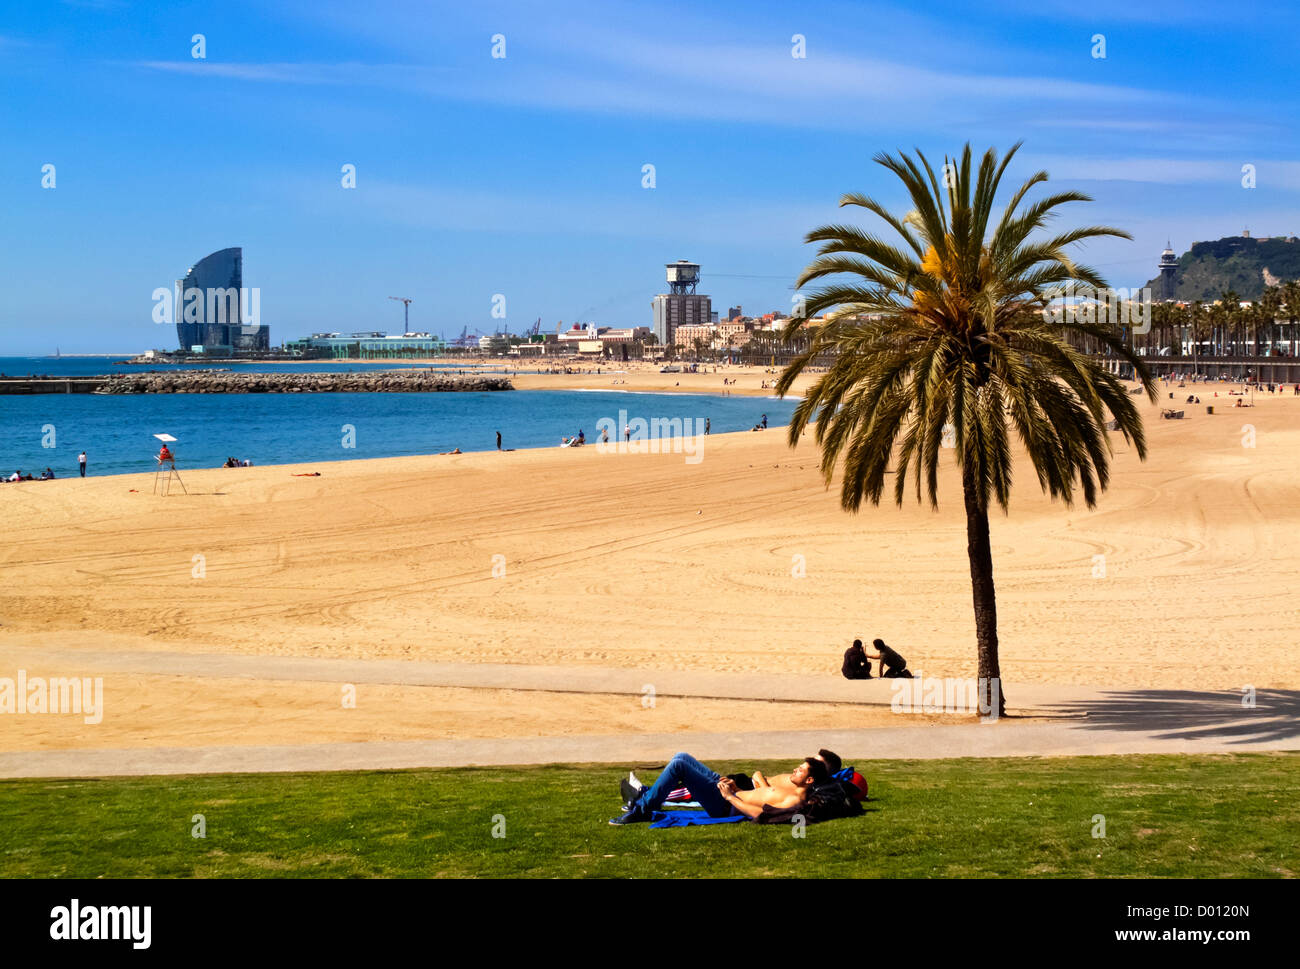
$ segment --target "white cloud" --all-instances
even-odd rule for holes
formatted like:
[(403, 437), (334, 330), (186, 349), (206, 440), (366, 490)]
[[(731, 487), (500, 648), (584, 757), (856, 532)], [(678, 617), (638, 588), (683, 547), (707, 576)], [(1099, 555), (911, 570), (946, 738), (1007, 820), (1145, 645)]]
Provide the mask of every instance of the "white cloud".
[(1300, 162), (1248, 158), (1209, 160), (1192, 160), (1169, 158), (1106, 158), (1065, 155), (1036, 155), (1025, 160), (1048, 171), (1054, 180), (1128, 181), (1173, 185), (1182, 184), (1203, 184), (1240, 185), (1243, 164), (1255, 165), (1257, 185), (1267, 180), (1269, 186), (1300, 190)]
[(1000, 111), (1020, 125), (1026, 105), (1049, 105), (1075, 118), (1126, 109), (1154, 110), (1157, 105), (1191, 104), (1184, 95), (1124, 86), (1064, 80), (1054, 77), (937, 70), (894, 60), (823, 52), (805, 59), (791, 58), (788, 45), (723, 44), (661, 36), (649, 41), (642, 34), (591, 31), (564, 38), (566, 46), (544, 46), (496, 63), (486, 57), (443, 67), (410, 64), (231, 63), (146, 61), (136, 65), (151, 70), (254, 82), (370, 85), (412, 92), (435, 98), (582, 112), (739, 121), (798, 128), (860, 130), (865, 124), (894, 123), (939, 128), (973, 114)]

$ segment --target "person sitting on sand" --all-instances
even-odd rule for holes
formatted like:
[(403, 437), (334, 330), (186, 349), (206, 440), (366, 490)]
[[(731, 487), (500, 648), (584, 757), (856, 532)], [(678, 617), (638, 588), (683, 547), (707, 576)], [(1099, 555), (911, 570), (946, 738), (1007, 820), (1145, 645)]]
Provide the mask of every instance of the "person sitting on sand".
[(866, 654), (867, 658), (881, 661), (881, 670), (880, 675), (885, 678), (913, 678), (911, 673), (907, 669), (906, 660), (898, 653), (886, 645), (880, 638), (873, 639), (873, 646), (878, 651), (876, 655)]
[(861, 639), (855, 639), (851, 647), (845, 652), (842, 667), (842, 674), (845, 678), (853, 680), (858, 679), (872, 679), (871, 664), (866, 656)]
[(51, 468), (47, 467), (41, 476), (41, 480), (51, 480), (55, 478), (55, 475)]
[(632, 801), (623, 815), (609, 821), (613, 825), (649, 822), (655, 810), (660, 808), (674, 788), (685, 786), (711, 817), (728, 817), (738, 813), (752, 819), (759, 817), (768, 805), (774, 810), (796, 809), (806, 802), (809, 788), (830, 779), (826, 763), (815, 757), (804, 759), (787, 777), (774, 780), (769, 785), (742, 792), (735, 781), (720, 775), (687, 753), (676, 753), (652, 786), (641, 791)]

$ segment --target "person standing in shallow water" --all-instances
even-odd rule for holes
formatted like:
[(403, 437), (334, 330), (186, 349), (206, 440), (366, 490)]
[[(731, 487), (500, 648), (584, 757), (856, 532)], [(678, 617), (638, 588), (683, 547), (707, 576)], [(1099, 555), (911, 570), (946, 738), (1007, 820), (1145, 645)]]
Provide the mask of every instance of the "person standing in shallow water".
[(499, 452), (502, 448), (502, 436), (499, 430), (496, 433), (496, 448)]
[(79, 454), (78, 462), (79, 462), (80, 477), (84, 478), (86, 473), (86, 463), (87, 459), (85, 450)]

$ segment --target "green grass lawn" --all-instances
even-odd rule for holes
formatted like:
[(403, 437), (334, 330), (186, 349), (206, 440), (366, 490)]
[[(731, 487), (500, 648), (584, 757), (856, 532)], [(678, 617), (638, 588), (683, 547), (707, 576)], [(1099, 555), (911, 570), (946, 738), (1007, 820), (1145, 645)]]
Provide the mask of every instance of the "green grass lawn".
[[(787, 875), (885, 877), (1035, 876), (1100, 877), (1294, 877), (1300, 870), (1300, 754), (1237, 755), (982, 759), (856, 762), (872, 785), (865, 816), (808, 826), (800, 839), (789, 826), (729, 825), (656, 831), (643, 825), (615, 828), (605, 822), (619, 812), (617, 782), (626, 767), (594, 765), (299, 774), (219, 775), (91, 780), (0, 781), (0, 877), (719, 877)], [(784, 762), (714, 763), (722, 770), (790, 770)], [(191, 837), (196, 813), (206, 820), (206, 838)], [(1095, 814), (1105, 817), (1105, 838), (1093, 838)]]

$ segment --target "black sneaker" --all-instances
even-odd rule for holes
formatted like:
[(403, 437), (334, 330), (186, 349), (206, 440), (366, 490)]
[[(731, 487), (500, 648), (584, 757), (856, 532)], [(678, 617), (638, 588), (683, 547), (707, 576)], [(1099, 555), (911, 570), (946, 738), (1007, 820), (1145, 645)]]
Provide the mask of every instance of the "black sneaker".
[(651, 820), (650, 812), (646, 811), (642, 806), (636, 805), (617, 818), (611, 819), (608, 824), (618, 826), (635, 823), (645, 823)]

